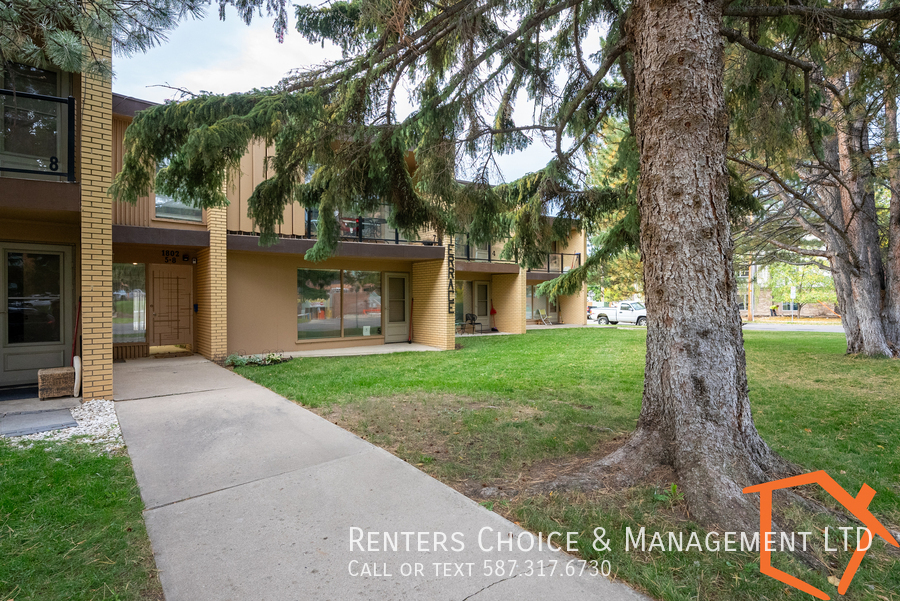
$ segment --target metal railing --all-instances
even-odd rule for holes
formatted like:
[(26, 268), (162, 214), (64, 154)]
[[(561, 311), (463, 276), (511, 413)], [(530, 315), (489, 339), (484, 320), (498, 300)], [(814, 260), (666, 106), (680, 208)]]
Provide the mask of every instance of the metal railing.
[[(403, 237), (398, 229), (389, 226), (387, 217), (390, 212), (390, 206), (384, 205), (381, 210), (377, 211), (373, 215), (348, 217), (339, 215), (338, 220), (341, 232), (340, 236), (342, 241), (351, 241), (375, 243), (380, 243), (434, 246), (442, 245), (433, 236), (431, 240), (410, 240)], [(305, 237), (313, 239), (317, 237), (318, 219), (318, 210), (306, 209), (306, 232)]]
[[(60, 171), (60, 160), (54, 156), (33, 159), (37, 162), (46, 160), (48, 166), (44, 169), (32, 169), (17, 167), (5, 167), (0, 161), (0, 172), (6, 172), (39, 175), (65, 176), (67, 182), (75, 182), (75, 99), (71, 96), (64, 98), (16, 91), (4, 89), (0, 89), (0, 96), (6, 96), (18, 99), (63, 104), (67, 106), (66, 143), (65, 171)], [(0, 128), (0, 138), (7, 135), (4, 130)], [(8, 153), (0, 149), (0, 159)], [(55, 134), (60, 135), (58, 126)]]
[(548, 253), (543, 265), (537, 268), (529, 269), (528, 272), (538, 272), (563, 273), (581, 265), (581, 253)]

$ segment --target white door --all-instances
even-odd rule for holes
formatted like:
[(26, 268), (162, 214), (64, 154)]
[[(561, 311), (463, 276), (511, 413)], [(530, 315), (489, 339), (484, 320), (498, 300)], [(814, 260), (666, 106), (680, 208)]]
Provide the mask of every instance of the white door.
[(151, 346), (176, 345), (192, 344), (192, 270), (191, 266), (152, 264), (150, 269), (148, 309), (150, 313), (148, 333), (148, 341)]
[(384, 286), (385, 300), (383, 304), (385, 343), (406, 342), (409, 338), (410, 303), (409, 298), (409, 274), (386, 273)]
[(70, 366), (74, 324), (72, 305), (73, 301), (71, 247), (12, 243), (0, 243), (0, 269), (2, 273), (2, 288), (0, 292), (0, 385), (27, 384), (36, 383), (38, 369)]
[(474, 284), (474, 296), (473, 301), (474, 305), (473, 309), (478, 321), (482, 324), (485, 331), (489, 330), (491, 326), (490, 319), (490, 302), (489, 283), (476, 281)]

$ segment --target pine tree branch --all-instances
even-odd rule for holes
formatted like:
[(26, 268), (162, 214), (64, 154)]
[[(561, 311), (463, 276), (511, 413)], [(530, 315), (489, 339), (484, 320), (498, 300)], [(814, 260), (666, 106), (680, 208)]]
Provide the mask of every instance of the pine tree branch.
[(777, 17), (792, 16), (825, 17), (854, 21), (865, 21), (882, 20), (900, 22), (900, 7), (870, 10), (864, 9), (844, 9), (813, 7), (809, 7), (798, 4), (780, 6), (753, 6), (749, 7), (739, 6), (728, 6), (723, 11), (723, 16), (744, 18), (751, 17)]

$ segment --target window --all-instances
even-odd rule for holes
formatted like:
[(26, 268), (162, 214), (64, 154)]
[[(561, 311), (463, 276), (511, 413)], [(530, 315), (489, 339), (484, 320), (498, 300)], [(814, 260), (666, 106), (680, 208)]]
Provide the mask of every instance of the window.
[[(68, 111), (66, 103), (0, 95), (0, 117), (2, 121), (0, 128), (0, 167), (64, 176), (67, 170), (67, 143)], [(62, 78), (56, 72), (9, 62), (4, 70), (0, 70), (0, 88), (13, 89), (17, 92), (49, 96), (57, 98), (68, 94), (68, 78)], [(28, 173), (15, 173), (16, 177), (27, 177)]]
[[(176, 200), (157, 191), (155, 198), (155, 217), (160, 218), (196, 222), (202, 222), (202, 208), (192, 206)], [(158, 166), (157, 174), (166, 164), (163, 163)]]
[[(790, 312), (792, 309), (792, 304), (789, 300), (788, 302), (782, 302), (782, 310)], [(793, 302), (793, 311), (798, 313), (800, 308), (799, 303)]]
[(526, 286), (526, 319), (540, 319), (540, 310), (544, 310), (548, 316), (554, 316), (558, 314), (558, 306), (556, 302), (550, 302), (546, 296), (537, 295), (536, 286)]
[(341, 303), (343, 310), (343, 328), (344, 336), (367, 336), (381, 334), (381, 317), (382, 297), (381, 272), (357, 271), (344, 271), (343, 299)]
[(298, 269), (297, 284), (298, 295), (297, 340), (341, 337), (341, 271)]
[(534, 286), (526, 286), (526, 300), (525, 319), (532, 319), (532, 304), (533, 292)]
[(147, 303), (145, 291), (146, 287), (145, 264), (113, 263), (113, 342), (117, 344), (146, 342), (146, 309)]
[(7, 252), (6, 257), (7, 283), (7, 341), (1, 341), (10, 344), (57, 342), (61, 340), (61, 310), (60, 303), (62, 268), (62, 254), (47, 252)]

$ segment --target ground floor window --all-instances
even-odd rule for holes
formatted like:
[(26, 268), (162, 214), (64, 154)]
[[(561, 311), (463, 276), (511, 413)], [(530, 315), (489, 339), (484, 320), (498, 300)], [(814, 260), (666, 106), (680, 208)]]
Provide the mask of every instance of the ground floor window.
[(146, 342), (146, 277), (144, 264), (120, 263), (113, 263), (113, 343), (119, 344)]
[(345, 270), (328, 270), (298, 269), (297, 282), (297, 340), (338, 338), (342, 337), (380, 335), (382, 296), (381, 272)]
[(550, 301), (547, 296), (539, 295), (536, 292), (537, 286), (529, 286), (526, 286), (526, 302), (525, 319), (540, 319), (540, 310), (544, 310), (548, 316), (557, 314), (558, 310), (557, 303)]
[(353, 271), (343, 271), (342, 301), (343, 329), (343, 336), (366, 336), (379, 334), (381, 330), (381, 315), (382, 299), (381, 272)]

